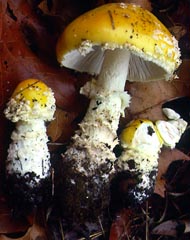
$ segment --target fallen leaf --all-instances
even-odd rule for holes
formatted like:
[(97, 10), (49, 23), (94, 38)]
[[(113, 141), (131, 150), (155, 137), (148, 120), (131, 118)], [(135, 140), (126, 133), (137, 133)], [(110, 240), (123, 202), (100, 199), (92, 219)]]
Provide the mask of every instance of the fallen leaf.
[(156, 235), (169, 236), (175, 237), (179, 236), (183, 233), (184, 233), (185, 228), (185, 224), (181, 221), (173, 220), (170, 220), (166, 221), (162, 223), (157, 226), (152, 230), (152, 234)]
[(57, 108), (54, 116), (54, 120), (48, 125), (47, 129), (47, 133), (50, 138), (52, 143), (56, 142), (56, 141), (60, 143), (66, 144), (68, 140), (73, 134), (76, 127), (76, 123), (74, 123), (75, 118), (77, 117), (77, 113), (75, 112), (66, 112), (59, 108)]
[(190, 160), (190, 156), (187, 155), (180, 151), (176, 149), (173, 149), (166, 148), (162, 149), (159, 159), (158, 171), (157, 178), (155, 185), (155, 193), (156, 193), (163, 197), (165, 196), (165, 180), (163, 177), (163, 176), (166, 172), (169, 166), (173, 161), (181, 159), (182, 160)]
[(1, 194), (0, 197), (0, 234), (4, 234), (12, 232), (16, 233), (17, 232), (23, 232), (27, 230), (30, 225), (26, 218), (21, 218), (23, 219), (18, 218), (14, 218), (12, 215), (12, 210), (8, 205), (7, 199), (5, 195)]
[(18, 240), (39, 240), (39, 239), (43, 240), (47, 240), (50, 238), (47, 235), (46, 231), (41, 227), (35, 224), (33, 226), (29, 228), (25, 234), (21, 237), (16, 238), (14, 237), (10, 237), (2, 234), (1, 236), (0, 234), (0, 240), (9, 240), (13, 239)]
[(127, 83), (127, 89), (131, 96), (132, 97), (130, 106), (126, 111), (126, 120), (134, 118), (136, 119), (139, 118), (147, 118), (153, 121), (161, 119), (165, 119), (164, 115), (163, 115), (161, 107), (163, 103), (173, 98), (181, 96), (188, 96), (190, 91), (189, 92), (190, 88), (189, 81), (185, 82), (179, 79), (177, 79), (172, 82), (160, 81), (145, 83), (130, 83), (132, 84)]
[(128, 209), (122, 209), (117, 215), (111, 226), (109, 240), (116, 240), (120, 239), (121, 240), (130, 239), (129, 237), (131, 233), (130, 226), (131, 228), (131, 222), (134, 216), (132, 210)]
[(66, 25), (78, 16), (97, 5), (99, 1), (90, 1), (90, 2), (86, 0), (80, 1), (80, 2), (76, 0), (61, 0), (63, 1), (58, 0), (54, 0), (50, 1), (46, 0), (42, 0), (38, 5), (38, 8), (47, 16), (53, 17), (54, 18), (58, 18), (62, 20), (62, 27), (66, 27), (64, 26)]

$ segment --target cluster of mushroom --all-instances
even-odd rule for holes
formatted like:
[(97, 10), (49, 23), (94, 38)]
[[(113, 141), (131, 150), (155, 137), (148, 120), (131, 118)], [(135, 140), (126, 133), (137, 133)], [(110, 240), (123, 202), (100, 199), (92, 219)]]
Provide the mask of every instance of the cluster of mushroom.
[[(63, 156), (63, 170), (64, 168), (68, 185), (68, 179), (67, 172), (74, 173), (70, 179), (71, 188), (77, 188), (77, 183), (78, 179), (75, 176), (87, 177), (88, 186), (92, 181), (96, 182), (98, 175), (101, 175), (101, 181), (97, 181), (96, 190), (101, 191), (102, 179), (104, 187), (106, 182), (113, 170), (112, 164), (116, 161), (116, 157), (113, 151), (118, 142), (117, 133), (120, 117), (124, 115), (125, 108), (129, 107), (131, 97), (125, 90), (125, 84), (126, 80), (132, 82), (136, 81), (145, 82), (145, 81), (170, 80), (176, 77), (175, 72), (181, 62), (180, 57), (180, 52), (177, 41), (163, 24), (150, 12), (134, 4), (116, 3), (110, 3), (101, 6), (86, 13), (76, 19), (67, 26), (58, 41), (56, 51), (58, 60), (60, 65), (81, 72), (86, 72), (93, 75), (92, 80), (86, 83), (81, 89), (81, 93), (90, 99), (90, 103), (87, 112), (78, 129), (72, 139), (72, 142)], [(158, 141), (156, 147), (160, 147), (161, 143)]]
[[(147, 81), (170, 80), (175, 77), (175, 71), (180, 64), (180, 52), (177, 41), (163, 24), (150, 12), (134, 4), (112, 3), (103, 5), (84, 14), (76, 19), (67, 26), (57, 42), (57, 58), (60, 65), (81, 72), (92, 74), (93, 78), (82, 87), (81, 93), (90, 99), (89, 107), (84, 118), (80, 124), (78, 129), (72, 138), (72, 142), (63, 154), (63, 170), (65, 181), (65, 203), (68, 214), (82, 216), (82, 209), (88, 211), (84, 215), (91, 209), (91, 218), (93, 214), (93, 208), (100, 197), (104, 195), (103, 191), (107, 189), (110, 175), (114, 170), (113, 165), (116, 159), (114, 148), (119, 142), (117, 134), (120, 118), (125, 112), (125, 108), (129, 107), (131, 97), (125, 90), (126, 80), (131, 82), (138, 81), (143, 82)], [(50, 163), (50, 158), (47, 146), (48, 139), (46, 134), (45, 121), (52, 121), (55, 109), (55, 101), (52, 91), (43, 83), (35, 79), (29, 79), (19, 84), (8, 103), (5, 112), (6, 117), (13, 122), (16, 122), (16, 129), (11, 136), (12, 142), (9, 147), (7, 161), (7, 175), (21, 179), (25, 179), (25, 184), (31, 188), (37, 186), (41, 180), (49, 177)], [(145, 129), (149, 129), (152, 135), (154, 154), (150, 153), (151, 157), (133, 155), (133, 159), (148, 159), (154, 162), (158, 157), (159, 150), (163, 143), (152, 122), (143, 120), (137, 130), (141, 129), (144, 137)], [(135, 138), (130, 136), (130, 130), (125, 130), (127, 135), (123, 134), (122, 141), (130, 138), (133, 144)], [(146, 152), (142, 151), (143, 145), (137, 145), (138, 155)], [(78, 197), (83, 198), (78, 200), (79, 208), (74, 205)], [(130, 163), (126, 160), (122, 171)], [(161, 121), (156, 128), (163, 128)], [(96, 214), (97, 220), (100, 215)]]

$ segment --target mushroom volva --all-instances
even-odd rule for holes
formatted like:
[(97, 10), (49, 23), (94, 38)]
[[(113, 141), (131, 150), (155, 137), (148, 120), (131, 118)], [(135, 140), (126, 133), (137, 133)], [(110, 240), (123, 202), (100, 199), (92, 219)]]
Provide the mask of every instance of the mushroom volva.
[[(54, 118), (55, 106), (55, 99), (52, 90), (43, 82), (37, 79), (26, 79), (18, 84), (10, 99), (4, 112), (7, 119), (15, 123), (15, 129), (11, 135), (11, 142), (8, 149), (8, 153), (6, 163), (6, 171), (7, 185), (9, 189), (9, 193), (13, 198), (15, 207), (25, 208), (29, 208), (35, 205), (42, 203), (47, 196), (46, 194), (51, 194), (51, 181), (50, 174), (51, 176), (50, 165), (50, 155), (47, 144), (48, 140), (48, 137), (46, 133), (46, 127), (45, 123), (50, 121)], [(26, 203), (26, 206), (22, 205)]]
[[(66, 211), (71, 218), (75, 221), (79, 216), (87, 219), (100, 218), (99, 212), (101, 212), (100, 199), (106, 197), (104, 193), (111, 173), (113, 170), (112, 164), (117, 159), (113, 151), (118, 142), (117, 132), (120, 116), (124, 114), (124, 109), (130, 105), (130, 96), (125, 90), (125, 81), (154, 81), (163, 79), (170, 80), (175, 77), (175, 71), (180, 64), (180, 52), (177, 41), (168, 30), (153, 14), (137, 5), (121, 3), (109, 3), (96, 8), (81, 15), (67, 26), (58, 40), (56, 50), (58, 62), (63, 66), (81, 72), (85, 72), (93, 75), (92, 80), (87, 82), (81, 89), (81, 93), (88, 97), (90, 101), (89, 107), (84, 118), (80, 124), (67, 151), (63, 155), (63, 169), (65, 181), (65, 186), (64, 190), (67, 191), (65, 202), (67, 207)], [(97, 210), (93, 214), (93, 209)]]

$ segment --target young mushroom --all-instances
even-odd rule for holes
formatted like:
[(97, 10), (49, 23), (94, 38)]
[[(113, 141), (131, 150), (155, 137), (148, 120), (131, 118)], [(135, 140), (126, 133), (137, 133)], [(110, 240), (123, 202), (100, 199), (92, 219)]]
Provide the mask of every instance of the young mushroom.
[(154, 189), (155, 180), (157, 175), (159, 154), (163, 146), (173, 149), (179, 141), (187, 126), (187, 122), (181, 118), (178, 113), (172, 112), (167, 112), (167, 116), (169, 120), (158, 120), (154, 123), (147, 119), (137, 119), (130, 122), (122, 131), (120, 137), (121, 146), (123, 150), (121, 155), (118, 159), (115, 164), (115, 169), (123, 171), (130, 171), (136, 181), (135, 187), (130, 190), (129, 194), (135, 203), (141, 203), (144, 201), (153, 193)]
[(117, 171), (130, 171), (136, 183), (135, 187), (130, 189), (129, 195), (131, 198), (133, 203), (140, 203), (144, 201), (153, 191), (154, 184), (156, 176), (158, 165), (158, 160), (160, 151), (163, 145), (163, 141), (158, 130), (153, 122), (147, 119), (136, 119), (127, 124), (127, 125), (122, 131), (120, 135), (120, 142), (122, 149), (121, 155), (115, 163), (115, 167)]
[[(86, 13), (76, 19), (67, 26), (58, 41), (56, 51), (58, 60), (60, 65), (81, 72), (86, 72), (94, 76), (92, 81), (86, 83), (81, 89), (81, 93), (87, 96), (90, 100), (89, 107), (84, 118), (80, 124), (78, 130), (73, 137), (72, 142), (68, 149), (63, 156), (63, 166), (66, 184), (69, 195), (65, 202), (67, 206), (67, 211), (75, 220), (77, 215), (82, 216), (81, 201), (84, 209), (91, 209), (91, 214), (89, 218), (93, 219), (92, 209), (97, 207), (101, 212), (101, 207), (94, 205), (95, 200), (100, 199), (100, 194), (105, 195), (102, 191), (108, 183), (109, 176), (112, 171), (111, 165), (116, 159), (113, 149), (118, 143), (117, 132), (120, 116), (124, 114), (124, 109), (130, 105), (130, 96), (125, 90), (125, 81), (149, 81), (165, 79), (170, 80), (176, 76), (174, 72), (180, 63), (180, 53), (176, 39), (170, 33), (163, 25), (153, 14), (137, 5), (121, 3), (110, 3), (101, 6)], [(73, 203), (71, 199), (75, 200), (79, 198), (77, 207), (77, 203)]]
[(6, 164), (6, 173), (7, 187), (12, 201), (15, 208), (20, 208), (24, 211), (34, 207), (36, 205), (40, 204), (46, 197), (48, 200), (51, 195), (50, 160), (50, 155), (47, 144), (48, 140), (48, 137), (46, 133), (46, 127), (45, 123), (52, 120), (55, 112), (55, 99), (52, 90), (43, 82), (37, 79), (26, 79), (18, 84), (11, 97), (4, 112), (7, 119), (16, 124), (15, 129), (11, 135), (11, 142), (8, 149), (8, 154)]

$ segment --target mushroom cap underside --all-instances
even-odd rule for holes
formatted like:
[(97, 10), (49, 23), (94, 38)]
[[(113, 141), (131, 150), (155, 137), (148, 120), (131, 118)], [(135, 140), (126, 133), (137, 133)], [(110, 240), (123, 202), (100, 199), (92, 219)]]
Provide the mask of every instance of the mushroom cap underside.
[(127, 80), (132, 81), (143, 81), (158, 80), (162, 79), (169, 80), (173, 78), (176, 70), (179, 66), (181, 62), (180, 57), (180, 51), (177, 40), (175, 38), (169, 31), (153, 14), (137, 5), (121, 3), (109, 3), (87, 12), (76, 19), (67, 26), (58, 40), (56, 50), (58, 62), (63, 66), (82, 72), (87, 72), (91, 74), (98, 75), (100, 72), (106, 50), (113, 50), (117, 48), (127, 48), (131, 53), (131, 57), (129, 67), (129, 72)]

